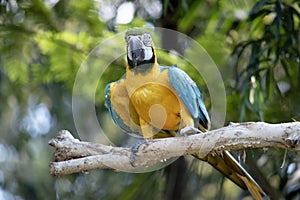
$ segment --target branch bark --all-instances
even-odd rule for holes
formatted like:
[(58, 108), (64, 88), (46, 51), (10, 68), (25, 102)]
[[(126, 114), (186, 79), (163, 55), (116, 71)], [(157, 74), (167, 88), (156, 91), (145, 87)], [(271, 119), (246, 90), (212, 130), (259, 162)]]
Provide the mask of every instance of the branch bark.
[(217, 153), (226, 150), (241, 150), (247, 148), (268, 148), (270, 147), (281, 148), (293, 151), (300, 151), (300, 122), (296, 122), (277, 124), (270, 124), (262, 122), (247, 122), (245, 123), (231, 123), (229, 126), (210, 131), (204, 134), (198, 134), (169, 138), (151, 140), (140, 145), (135, 156), (134, 167), (130, 162), (130, 157), (132, 153), (131, 148), (109, 146), (88, 142), (80, 141), (72, 136), (68, 131), (64, 130), (60, 131), (57, 137), (50, 140), (48, 144), (56, 148), (54, 155), (55, 162), (50, 162), (50, 173), (54, 176), (61, 176), (74, 173), (88, 171), (96, 169), (110, 169), (126, 171), (138, 170), (170, 158), (198, 153), (204, 157), (209, 154)]

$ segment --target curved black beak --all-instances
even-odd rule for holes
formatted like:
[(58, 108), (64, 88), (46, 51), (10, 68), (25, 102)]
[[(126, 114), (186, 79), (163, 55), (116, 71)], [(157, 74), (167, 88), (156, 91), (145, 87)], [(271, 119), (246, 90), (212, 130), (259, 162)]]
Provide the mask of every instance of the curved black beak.
[(128, 43), (128, 56), (130, 53), (129, 59), (131, 56), (132, 60), (133, 67), (136, 67), (139, 63), (143, 62), (145, 57), (145, 53), (143, 47), (143, 43), (137, 38), (131, 38)]

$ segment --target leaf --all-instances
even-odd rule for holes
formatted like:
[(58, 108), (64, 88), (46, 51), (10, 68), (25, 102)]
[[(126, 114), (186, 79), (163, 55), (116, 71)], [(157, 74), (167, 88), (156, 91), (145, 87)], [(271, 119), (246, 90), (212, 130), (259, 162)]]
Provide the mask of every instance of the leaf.
[(266, 4), (268, 0), (262, 0), (258, 2), (257, 2), (255, 6), (253, 7), (249, 13), (250, 17), (255, 13), (257, 13), (260, 8), (261, 8)]
[(22, 59), (19, 59), (15, 57), (10, 58), (12, 59), (7, 60), (5, 64), (4, 65), (4, 70), (11, 82), (15, 82), (20, 84), (24, 84), (28, 82), (28, 69), (26, 63), (23, 62)]

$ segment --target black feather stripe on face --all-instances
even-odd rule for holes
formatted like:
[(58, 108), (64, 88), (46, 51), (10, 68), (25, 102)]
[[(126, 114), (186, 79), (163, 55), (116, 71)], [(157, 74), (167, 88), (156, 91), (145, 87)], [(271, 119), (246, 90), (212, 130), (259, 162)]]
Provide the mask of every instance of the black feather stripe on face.
[(150, 60), (145, 60), (137, 64), (139, 65), (135, 66), (133, 62), (128, 56), (127, 54), (127, 60), (129, 68), (130, 69), (136, 68), (136, 67), (144, 65), (145, 66), (149, 66), (147, 65), (155, 63), (155, 56), (154, 51), (152, 48), (153, 55)]

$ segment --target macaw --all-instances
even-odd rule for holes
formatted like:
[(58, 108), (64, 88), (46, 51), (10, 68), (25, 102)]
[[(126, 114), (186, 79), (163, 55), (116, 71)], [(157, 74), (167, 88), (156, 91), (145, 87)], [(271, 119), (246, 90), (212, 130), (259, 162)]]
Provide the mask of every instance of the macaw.
[[(129, 134), (134, 133), (142, 136), (146, 139), (152, 139), (166, 137), (177, 136), (184, 127), (193, 127), (205, 132), (210, 128), (210, 119), (208, 113), (202, 100), (200, 91), (195, 83), (183, 70), (179, 69), (176, 65), (169, 67), (162, 66), (158, 64), (154, 46), (152, 39), (151, 34), (143, 29), (137, 28), (133, 28), (126, 32), (125, 37), (127, 48), (126, 74), (119, 80), (108, 84), (105, 89), (105, 93), (106, 105), (112, 118), (119, 128)], [(220, 154), (214, 155), (209, 155), (204, 158), (194, 155), (198, 159), (206, 161), (243, 189), (248, 189), (254, 198), (261, 199), (264, 193), (260, 187), (247, 172), (231, 155), (227, 150)]]

